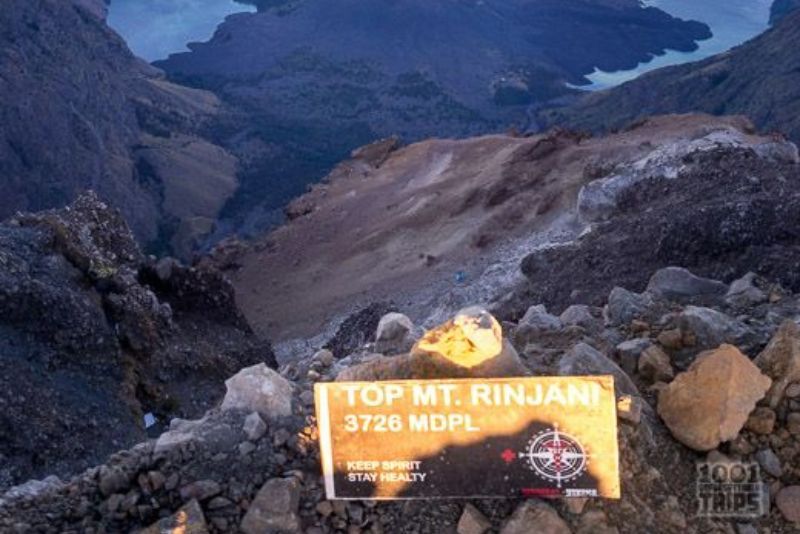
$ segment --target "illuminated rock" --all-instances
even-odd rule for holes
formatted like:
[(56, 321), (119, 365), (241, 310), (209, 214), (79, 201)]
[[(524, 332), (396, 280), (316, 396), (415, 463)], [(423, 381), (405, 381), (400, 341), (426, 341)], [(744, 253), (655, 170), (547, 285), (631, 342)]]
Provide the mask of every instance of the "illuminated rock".
[(261, 363), (244, 369), (225, 382), (227, 391), (221, 406), (222, 410), (240, 409), (257, 412), (267, 419), (292, 415), (292, 385), (278, 373)]
[(400, 313), (392, 312), (383, 316), (379, 322), (376, 333), (376, 341), (375, 350), (382, 353), (407, 351), (414, 344), (413, 337), (414, 325), (406, 315)]
[(687, 371), (678, 375), (659, 395), (658, 412), (676, 439), (695, 450), (706, 451), (714, 449), (721, 443), (735, 438), (746, 422), (757, 402), (764, 397), (772, 382), (767, 376), (763, 375), (753, 363), (734, 346), (724, 344), (717, 349), (700, 354)]
[(197, 500), (191, 500), (171, 516), (162, 519), (145, 529), (140, 531), (140, 534), (181, 533), (188, 534), (208, 534), (207, 525), (202, 510)]
[(782, 399), (787, 388), (791, 383), (800, 381), (800, 329), (794, 321), (789, 320), (784, 322), (765, 348), (755, 360), (755, 364), (767, 375), (771, 377), (774, 381), (767, 395), (767, 399), (771, 407), (775, 408)]
[(379, 357), (363, 364), (346, 369), (336, 378), (340, 381), (359, 381), (395, 379), (522, 376), (528, 373), (512, 345), (503, 339), (501, 327), (495, 318), (482, 308), (474, 307), (462, 310), (451, 320), (425, 334), (415, 345), (409, 354), (393, 357)]

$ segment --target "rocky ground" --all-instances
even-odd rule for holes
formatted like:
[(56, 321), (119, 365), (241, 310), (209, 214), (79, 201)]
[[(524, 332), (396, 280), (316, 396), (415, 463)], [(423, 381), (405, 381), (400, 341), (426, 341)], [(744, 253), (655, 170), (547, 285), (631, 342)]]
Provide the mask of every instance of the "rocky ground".
[[(414, 346), (418, 333), (408, 319), (396, 313), (383, 318), (373, 338), (340, 360), (327, 350), (295, 355), (295, 361), (276, 372), (261, 364), (244, 369), (228, 381), (223, 403), (196, 420), (174, 419), (165, 435), (113, 455), (108, 462), (65, 482), (52, 478), (13, 489), (0, 499), (0, 530), (11, 532), (157, 532), (164, 528), (181, 526), (192, 532), (429, 532), (433, 533), (622, 532), (793, 532), (800, 521), (800, 333), (800, 296), (776, 282), (749, 274), (729, 284), (699, 277), (682, 268), (672, 267), (654, 272), (642, 294), (615, 287), (601, 306), (575, 304), (556, 317), (540, 305), (532, 305), (518, 323), (503, 323), (504, 337), (514, 345), (500, 356), (488, 355), (483, 373), (548, 375), (613, 374), (617, 384), (622, 490), (622, 500), (577, 499), (549, 501), (529, 500), (412, 501), (397, 503), (369, 501), (326, 501), (322, 491), (311, 388), (315, 382), (333, 379), (482, 374), (457, 367), (446, 350), (432, 349), (446, 359), (434, 371), (427, 362), (431, 352)], [(697, 515), (695, 465), (702, 460), (755, 462), (759, 464), (768, 514), (757, 518), (710, 519)]]
[(49, 475), (69, 475), (104, 460), (110, 453), (146, 439), (144, 415), (150, 413), (162, 421), (175, 416), (197, 416), (209, 408), (223, 392), (222, 380), (247, 364), (274, 361), (270, 345), (255, 338), (235, 305), (232, 286), (211, 267), (190, 267), (168, 258), (158, 261), (143, 255), (122, 216), (91, 194), (86, 194), (64, 210), (18, 215), (0, 225), (0, 389), (0, 460), (0, 487), (4, 488), (31, 478)]

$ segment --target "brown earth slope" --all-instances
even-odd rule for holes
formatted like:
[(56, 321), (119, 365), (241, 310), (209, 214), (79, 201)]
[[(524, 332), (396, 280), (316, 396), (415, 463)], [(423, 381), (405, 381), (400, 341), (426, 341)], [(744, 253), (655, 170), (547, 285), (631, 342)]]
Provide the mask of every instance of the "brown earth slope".
[(325, 181), (289, 206), (291, 221), (270, 234), (236, 261), (242, 267), (233, 275), (239, 303), (256, 331), (277, 340), (315, 335), (327, 322), (357, 306), (380, 300), (392, 300), (418, 321), (470, 301), (488, 300), (517, 277), (519, 260), (533, 249), (575, 239), (587, 224), (577, 211), (577, 197), (583, 185), (620, 167), (633, 172), (671, 174), (687, 153), (720, 145), (768, 146), (772, 140), (754, 135), (745, 119), (698, 116), (671, 116), (654, 119), (630, 131), (606, 137), (588, 138), (562, 132), (525, 138), (498, 135), (462, 140), (429, 140), (391, 151), (391, 143), (372, 147), (337, 168)]

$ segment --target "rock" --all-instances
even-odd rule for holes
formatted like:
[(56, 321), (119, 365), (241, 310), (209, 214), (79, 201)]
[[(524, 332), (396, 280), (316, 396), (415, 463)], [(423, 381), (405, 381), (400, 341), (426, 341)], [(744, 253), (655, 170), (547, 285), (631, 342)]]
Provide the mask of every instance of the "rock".
[(379, 322), (376, 333), (376, 340), (375, 351), (382, 353), (397, 353), (406, 351), (410, 349), (414, 342), (413, 336), (414, 326), (412, 322), (406, 315), (394, 312), (390, 312), (382, 317)]
[(266, 482), (260, 490), (251, 504), (241, 524), (241, 530), (246, 534), (261, 534), (274, 532), (289, 533), (301, 532), (301, 526), (298, 511), (300, 495), (300, 484), (296, 478), (288, 478), (286, 479), (272, 479)]
[(768, 301), (768, 296), (765, 292), (755, 286), (756, 275), (751, 272), (740, 278), (732, 282), (728, 291), (725, 296), (725, 301), (728, 305), (741, 308), (752, 307)]
[(332, 365), (335, 360), (333, 353), (327, 349), (322, 349), (317, 351), (312, 358), (312, 360), (318, 362), (325, 367)]
[(657, 338), (658, 343), (663, 347), (670, 350), (680, 350), (683, 346), (683, 335), (680, 329), (668, 329), (670, 330), (665, 330), (660, 333)]
[(586, 343), (580, 342), (561, 357), (558, 364), (558, 374), (564, 376), (613, 375), (616, 394), (618, 398), (622, 395), (640, 396), (639, 391), (631, 379), (624, 371), (605, 355)]
[(644, 378), (653, 382), (669, 382), (674, 376), (674, 372), (670, 362), (670, 358), (663, 350), (656, 346), (651, 346), (641, 353), (638, 363), (638, 369), (640, 373)]
[[(65, 484), (56, 476), (52, 475), (42, 480), (30, 480), (20, 485), (8, 489), (5, 493), (0, 488), (0, 507), (2, 507), (3, 499), (7, 500), (18, 499), (30, 499), (42, 494), (61, 487)], [(110, 487), (101, 485), (101, 491), (106, 495)]]
[(640, 423), (643, 409), (643, 400), (639, 397), (633, 397), (629, 395), (622, 395), (617, 402), (617, 414), (618, 418), (635, 426)]
[(695, 335), (697, 347), (701, 349), (710, 349), (715, 348), (722, 344), (741, 344), (751, 333), (747, 326), (737, 320), (710, 308), (691, 306), (687, 306), (678, 318), (681, 330), (685, 332), (689, 331)]
[(741, 430), (755, 406), (771, 385), (771, 380), (760, 373), (757, 367), (733, 345), (723, 345), (717, 349), (700, 354), (686, 372), (680, 374), (659, 393), (658, 412), (676, 439), (695, 450), (706, 451), (716, 448), (721, 442), (733, 439)]
[(257, 412), (253, 412), (244, 419), (243, 430), (249, 441), (256, 442), (263, 436), (267, 429), (267, 426), (261, 417)]
[(179, 262), (174, 258), (168, 257), (164, 257), (159, 260), (154, 267), (154, 271), (156, 275), (161, 282), (167, 282), (171, 277), (175, 267), (179, 266)]
[(800, 412), (797, 412), (788, 414), (786, 427), (790, 434), (797, 436), (800, 436)]
[(635, 338), (622, 342), (616, 346), (617, 357), (623, 370), (627, 373), (632, 374), (637, 370), (640, 355), (653, 344), (648, 338)]
[(201, 480), (199, 481), (195, 481), (180, 488), (180, 497), (185, 501), (192, 499), (202, 501), (217, 495), (221, 492), (221, 487), (215, 480)]
[(457, 526), (457, 534), (482, 534), (491, 528), (491, 522), (474, 506), (468, 503), (465, 506)]
[(521, 376), (527, 374), (527, 370), (522, 364), (513, 346), (503, 339), (501, 325), (483, 308), (474, 307), (460, 311), (452, 320), (426, 333), (415, 345), (409, 354), (393, 357), (378, 357), (367, 362), (344, 370), (337, 377), (337, 381), (361, 381), (395, 379)]
[(518, 506), (512, 515), (500, 531), (500, 534), (530, 534), (535, 532), (537, 534), (570, 534), (571, 530), (567, 524), (549, 504), (538, 500), (527, 500)]
[(797, 324), (789, 319), (782, 324), (765, 349), (759, 354), (755, 360), (756, 365), (767, 375), (772, 378), (773, 383), (767, 395), (768, 404), (774, 409), (780, 403), (788, 386), (794, 382), (800, 381), (800, 329)]
[(607, 305), (605, 309), (605, 314), (607, 323), (613, 326), (627, 325), (632, 321), (644, 315), (653, 304), (652, 298), (647, 294), (637, 294), (616, 286), (611, 292), (609, 296)]
[(563, 326), (559, 318), (549, 313), (544, 305), (530, 306), (519, 323), (519, 327), (523, 327), (537, 331), (548, 331), (559, 330)]
[(680, 301), (680, 300), (706, 296), (721, 296), (727, 292), (728, 286), (721, 282), (696, 276), (685, 268), (677, 267), (668, 267), (658, 270), (651, 278), (647, 287), (647, 291), (670, 300)]
[(208, 534), (207, 526), (203, 512), (197, 500), (191, 500), (172, 515), (162, 519), (148, 527), (140, 531), (139, 534), (185, 533), (186, 534)]
[(225, 382), (227, 390), (221, 406), (222, 411), (240, 409), (257, 412), (266, 419), (292, 415), (292, 385), (278, 373), (261, 363), (244, 369)]
[(130, 478), (126, 473), (119, 469), (113, 468), (109, 468), (104, 466), (101, 470), (99, 476), (99, 486), (101, 493), (105, 496), (109, 496), (112, 494), (126, 490), (130, 483)]
[(775, 454), (772, 449), (762, 449), (755, 453), (754, 457), (763, 470), (774, 477), (778, 478), (783, 474), (783, 470), (780, 459)]
[(562, 312), (558, 319), (564, 325), (580, 326), (588, 332), (599, 332), (603, 326), (601, 320), (592, 315), (590, 307), (585, 305), (571, 305)]
[(793, 523), (800, 523), (800, 486), (786, 486), (778, 492), (775, 501), (776, 505), (786, 520)]
[(745, 426), (746, 429), (757, 434), (768, 435), (773, 432), (776, 420), (776, 415), (775, 411), (767, 407), (757, 407), (751, 414), (748, 419)]

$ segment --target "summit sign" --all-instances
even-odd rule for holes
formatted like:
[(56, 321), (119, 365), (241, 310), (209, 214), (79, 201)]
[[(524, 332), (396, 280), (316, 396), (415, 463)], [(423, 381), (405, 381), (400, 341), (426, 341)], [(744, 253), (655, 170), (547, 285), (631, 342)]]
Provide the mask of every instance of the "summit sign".
[(329, 499), (384, 499), (457, 497), (581, 496), (620, 497), (615, 397), (612, 376), (590, 377), (546, 377), (495, 379), (411, 380), (404, 381), (319, 383), (314, 388), (326, 492)]

